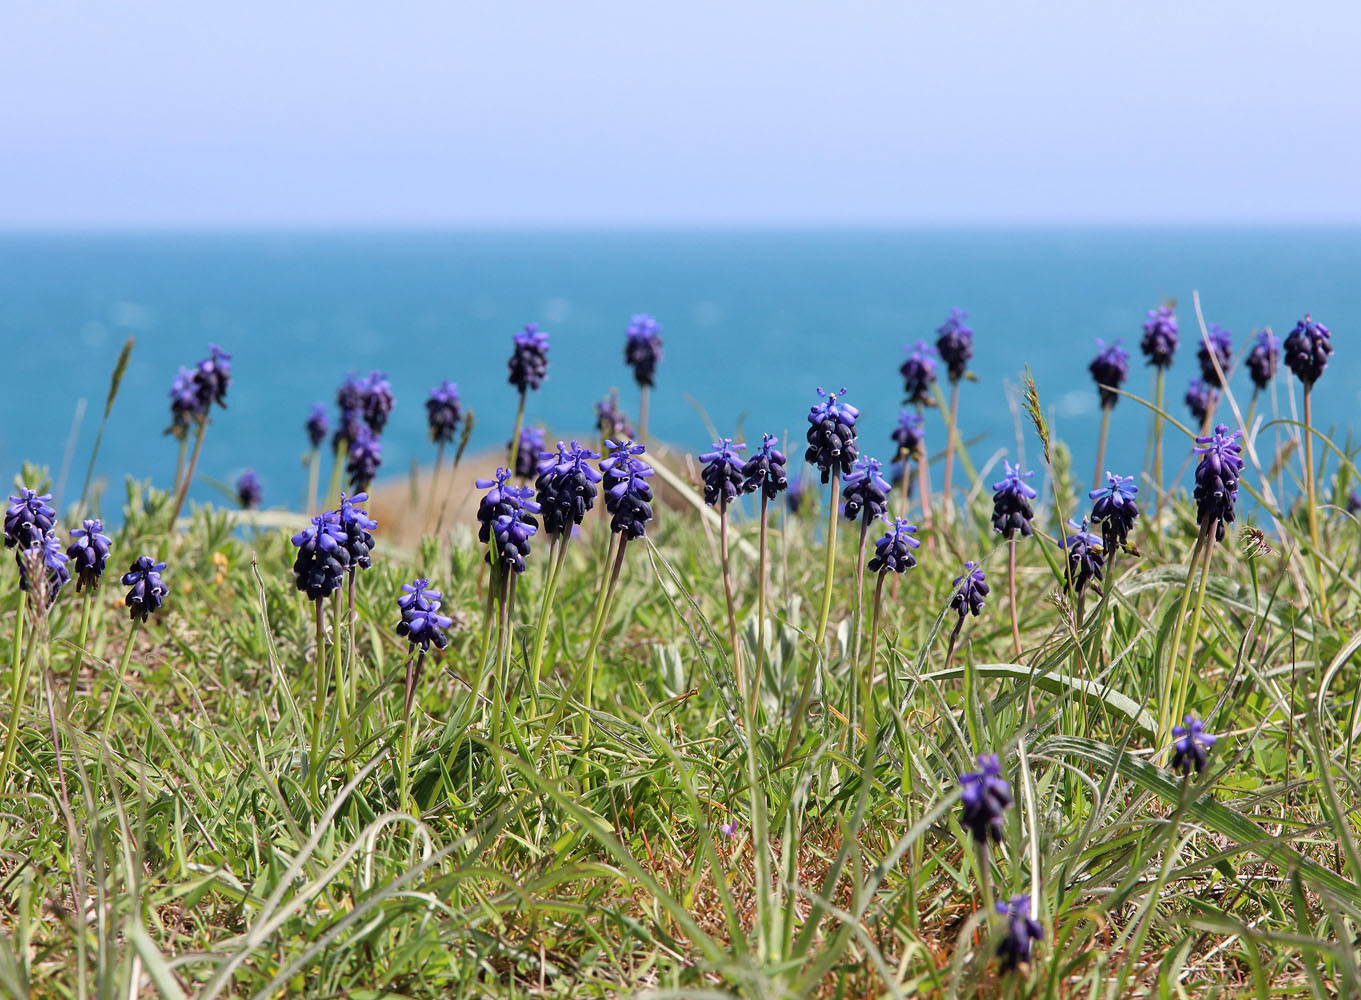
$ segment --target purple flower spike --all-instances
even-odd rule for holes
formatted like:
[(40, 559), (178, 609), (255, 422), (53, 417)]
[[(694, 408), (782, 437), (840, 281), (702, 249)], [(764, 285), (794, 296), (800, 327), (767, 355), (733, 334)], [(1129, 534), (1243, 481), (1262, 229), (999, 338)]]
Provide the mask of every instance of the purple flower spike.
[(1218, 424), (1211, 436), (1196, 437), (1197, 446), (1194, 451), (1202, 456), (1195, 473), (1196, 486), (1193, 494), (1197, 504), (1198, 524), (1214, 523), (1216, 541), (1223, 541), (1225, 525), (1235, 520), (1235, 507), (1240, 477), (1244, 465), (1239, 442), (1241, 431), (1229, 432), (1226, 425)]
[(314, 449), (318, 448), (325, 439), (329, 431), (329, 422), (324, 404), (317, 402), (312, 405), (311, 412), (305, 424), (305, 429), (310, 445)]
[(905, 348), (910, 354), (899, 368), (904, 381), (905, 403), (918, 406), (932, 406), (932, 387), (937, 379), (935, 362), (930, 354), (931, 348), (923, 341), (918, 341), (915, 345)]
[[(532, 515), (540, 513), (541, 507), (533, 498), (534, 492), (531, 488), (510, 486), (511, 470), (501, 466), (494, 480), (476, 480), (477, 488), (489, 490), (480, 503), (477, 515), (480, 526), (478, 539), (489, 548), (484, 561), (493, 563), (491, 547), (494, 539), (498, 565), (509, 566), (516, 572), (522, 572), (522, 553), (518, 547), (521, 540), (518, 535), (511, 536), (504, 525), (497, 527), (502, 518), (509, 518), (537, 530), (538, 522)], [(511, 538), (517, 547), (513, 550), (507, 551), (500, 548), (506, 538)], [(524, 537), (524, 553), (528, 552), (528, 538), (534, 531), (529, 531)]]
[(447, 647), (448, 639), (444, 631), (453, 625), (453, 619), (440, 613), (442, 596), (441, 592), (429, 589), (429, 580), (420, 577), (409, 584), (403, 584), (403, 594), (397, 599), (401, 616), (396, 628), (397, 635), (406, 638), (413, 649), (428, 650), (432, 642), (438, 650)]
[(81, 527), (71, 531), (72, 542), (65, 552), (77, 575), (77, 593), (88, 587), (98, 586), (110, 555), (111, 539), (103, 533), (105, 529), (100, 519), (86, 519)]
[(328, 597), (338, 589), (350, 564), (350, 557), (345, 545), (346, 537), (335, 512), (326, 512), (313, 518), (311, 526), (291, 537), (292, 544), (299, 549), (293, 567), (297, 589), (307, 594), (310, 600), (318, 601)]
[(262, 501), (262, 489), (257, 473), (252, 469), (247, 469), (241, 474), (236, 483), (237, 496), (241, 507), (247, 510), (258, 508)]
[(377, 522), (357, 505), (368, 501), (368, 495), (362, 492), (348, 497), (343, 491), (340, 496), (340, 506), (333, 514), (344, 535), (343, 545), (349, 557), (348, 568), (352, 573), (356, 568), (367, 569), (371, 567), (371, 552), (375, 544), (371, 531), (377, 528)]
[(513, 352), (507, 363), (508, 382), (522, 394), (539, 388), (547, 374), (549, 343), (549, 334), (539, 330), (537, 323), (530, 323), (513, 336)]
[(1286, 364), (1308, 390), (1323, 374), (1333, 349), (1330, 330), (1307, 315), (1297, 324), (1284, 341), (1284, 359)]
[(734, 444), (731, 438), (723, 438), (713, 444), (713, 450), (699, 456), (700, 461), (705, 463), (702, 473), (704, 502), (710, 506), (725, 505), (732, 502), (743, 490), (742, 461), (738, 453), (746, 448), (746, 444)]
[(347, 467), (351, 487), (357, 492), (365, 491), (373, 480), (382, 462), (382, 445), (378, 435), (367, 425), (361, 424), (355, 428), (355, 436), (350, 442)]
[(340, 416), (333, 440), (333, 447), (338, 447), (343, 444), (347, 447), (358, 437), (358, 428), (363, 421), (366, 381), (358, 376), (356, 372), (351, 372), (336, 392), (336, 401)]
[(1004, 974), (1030, 964), (1033, 942), (1044, 940), (1043, 926), (1031, 916), (1029, 894), (1014, 895), (1008, 902), (995, 902), (995, 911), (1006, 921), (1007, 927), (997, 946), (996, 953), (999, 960), (999, 973)]
[(976, 759), (979, 771), (962, 773), (959, 778), (962, 807), (961, 825), (980, 843), (985, 843), (990, 839), (997, 843), (1002, 839), (1004, 810), (1013, 804), (1009, 784), (1004, 777), (999, 757), (995, 754), (979, 754)]
[(1349, 492), (1346, 500), (1345, 507), (1348, 514), (1355, 515), (1361, 514), (1361, 493), (1356, 488), (1352, 488)]
[(200, 404), (194, 369), (180, 367), (173, 381), (169, 392), (172, 423), (163, 433), (183, 440), (190, 426), (203, 416), (206, 412)]
[(635, 380), (641, 389), (655, 385), (655, 368), (663, 357), (663, 341), (660, 335), (662, 327), (652, 316), (645, 314), (635, 314), (629, 324), (624, 354), (625, 363), (633, 368)]
[(796, 515), (800, 512), (807, 495), (807, 481), (802, 476), (790, 482), (786, 494), (786, 505), (789, 513)]
[(1161, 369), (1171, 366), (1178, 344), (1178, 324), (1174, 308), (1169, 304), (1148, 311), (1148, 320), (1144, 323), (1141, 348), (1149, 364)]
[(741, 492), (746, 493), (760, 492), (764, 500), (773, 500), (789, 487), (786, 455), (777, 447), (779, 439), (769, 434), (763, 434), (762, 444), (756, 453), (742, 467), (743, 482)]
[(1129, 375), (1129, 352), (1122, 347), (1119, 339), (1108, 345), (1097, 337), (1098, 353), (1089, 365), (1089, 370), (1098, 388), (1100, 403), (1103, 408), (1113, 408), (1119, 400), (1119, 394), (1113, 390), (1122, 387)]
[(544, 452), (538, 460), (539, 475), (536, 481), (536, 499), (541, 509), (544, 530), (551, 537), (561, 536), (583, 521), (586, 513), (593, 508), (598, 492), (596, 484), (601, 482), (602, 475), (589, 462), (600, 458), (599, 454), (582, 446), (574, 439), (569, 448), (558, 442), (556, 453)]
[(1021, 472), (1019, 467), (1004, 461), (1005, 474), (1003, 479), (993, 484), (994, 494), (994, 508), (992, 519), (993, 529), (1009, 540), (1018, 533), (1023, 537), (1030, 537), (1033, 532), (1032, 522), (1034, 513), (1031, 501), (1037, 497), (1037, 492), (1024, 481), (1033, 476), (1033, 471)]
[(19, 496), (10, 496), (11, 505), (7, 508), (4, 520), (4, 543), (6, 548), (27, 548), (53, 531), (56, 519), (56, 512), (50, 504), (51, 494), (38, 495), (33, 489), (21, 488)]
[(970, 613), (978, 617), (986, 606), (985, 598), (990, 594), (990, 588), (986, 581), (985, 575), (979, 564), (973, 561), (967, 561), (964, 567), (964, 574), (951, 582), (956, 589), (949, 606), (957, 612), (962, 620)]
[(620, 442), (606, 441), (612, 453), (601, 463), (606, 509), (611, 515), (611, 530), (622, 535), (624, 541), (644, 537), (646, 523), (653, 518), (652, 502), (653, 496), (648, 480), (655, 471), (637, 456), (644, 453), (645, 447), (628, 441)]
[(1197, 423), (1203, 423), (1210, 409), (1217, 400), (1217, 391), (1200, 379), (1192, 379), (1188, 386), (1185, 398), (1186, 405)]
[(845, 478), (845, 486), (842, 494), (844, 501), (844, 515), (850, 522), (863, 518), (865, 522), (882, 517), (887, 513), (887, 496), (891, 488), (889, 484), (882, 476), (882, 462), (870, 457), (861, 457), (856, 461), (852, 470)]
[(129, 609), (131, 619), (146, 622), (149, 616), (160, 608), (169, 591), (159, 575), (167, 568), (165, 562), (156, 562), (143, 554), (132, 564), (128, 573), (122, 577), (122, 583), (130, 588), (125, 598), (125, 604)]
[(918, 529), (904, 518), (893, 520), (884, 516), (883, 520), (892, 526), (876, 543), (874, 556), (868, 562), (868, 568), (871, 573), (888, 572), (903, 573), (916, 566), (916, 560), (912, 550), (920, 547), (920, 541), (914, 537)]
[(632, 439), (636, 437), (636, 431), (629, 422), (627, 417), (620, 407), (617, 392), (612, 391), (610, 395), (595, 404), (596, 418), (596, 426), (603, 439)]
[(50, 607), (55, 600), (60, 589), (70, 578), (67, 553), (63, 552), (59, 539), (54, 530), (35, 540), (25, 548), (16, 553), (22, 591), (34, 590), (30, 574), (36, 571), (43, 577), (38, 586), (45, 597), (45, 606)]
[(856, 423), (859, 415), (858, 409), (840, 400), (848, 391), (844, 388), (838, 393), (828, 393), (819, 387), (817, 391), (822, 400), (812, 407), (808, 416), (810, 426), (807, 432), (807, 447), (804, 460), (817, 466), (824, 484), (828, 483), (834, 471), (845, 477), (850, 474), (858, 454)]
[(1275, 375), (1280, 359), (1280, 344), (1269, 327), (1256, 332), (1254, 339), (1246, 357), (1244, 363), (1257, 390), (1264, 390)]
[(522, 515), (517, 516), (506, 514), (498, 517), (492, 524), (492, 532), (495, 539), (495, 549), (502, 568), (516, 574), (524, 573), (526, 567), (526, 558), (530, 553), (531, 546), (529, 540), (538, 530), (538, 523), (536, 519)]
[(444, 444), (452, 441), (458, 424), (462, 418), (462, 408), (457, 384), (444, 379), (439, 385), (430, 390), (429, 396), (425, 404), (429, 429), (432, 442), (438, 444)]
[(1232, 333), (1217, 324), (1209, 324), (1207, 330), (1209, 346), (1202, 340), (1197, 353), (1203, 381), (1212, 388), (1224, 388), (1215, 366), (1215, 359), (1227, 377), (1232, 359)]
[(199, 416), (206, 417), (210, 408), (215, 403), (225, 409), (225, 399), (231, 380), (230, 355), (224, 352), (215, 344), (209, 344), (210, 356), (198, 363), (193, 372), (193, 382), (197, 396)]
[(969, 360), (973, 357), (973, 331), (963, 322), (967, 317), (967, 312), (953, 307), (950, 316), (937, 330), (938, 338), (936, 346), (938, 354), (946, 364), (949, 378), (952, 382), (956, 382), (965, 376)]
[(1089, 499), (1094, 501), (1090, 519), (1100, 524), (1103, 548), (1109, 553), (1126, 544), (1128, 535), (1140, 513), (1136, 498), (1138, 488), (1134, 484), (1134, 476), (1122, 477), (1106, 471), (1107, 486), (1089, 491)]
[[(529, 480), (535, 477), (540, 457), (545, 448), (546, 432), (541, 428), (527, 425), (521, 428), (517, 447), (514, 473), (517, 478)], [(510, 446), (508, 442), (507, 448), (509, 453)]]
[(375, 435), (380, 435), (384, 430), (395, 402), (390, 384), (382, 371), (374, 370), (360, 385), (362, 418)]
[(1217, 741), (1218, 737), (1205, 732), (1202, 721), (1193, 714), (1189, 714), (1184, 717), (1184, 725), (1174, 726), (1172, 730), (1175, 752), (1171, 765), (1173, 770), (1181, 770), (1184, 775), (1199, 774), (1204, 768), (1208, 760), (1208, 754)]
[(1067, 558), (1066, 573), (1068, 581), (1074, 593), (1080, 595), (1092, 580), (1100, 581), (1103, 575), (1104, 563), (1104, 550), (1102, 538), (1086, 530), (1086, 523), (1069, 522), (1069, 531), (1061, 542)]
[(924, 421), (922, 416), (905, 409), (899, 410), (898, 421), (891, 435), (892, 441), (897, 445), (896, 458), (902, 460), (917, 457), (924, 446)]

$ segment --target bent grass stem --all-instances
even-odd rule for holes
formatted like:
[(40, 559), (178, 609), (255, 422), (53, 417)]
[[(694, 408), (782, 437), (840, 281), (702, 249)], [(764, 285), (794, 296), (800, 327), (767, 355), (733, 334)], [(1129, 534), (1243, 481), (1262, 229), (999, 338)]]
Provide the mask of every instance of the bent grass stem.
[(838, 497), (839, 473), (833, 470), (830, 483), (830, 494), (826, 546), (826, 560), (823, 593), (818, 625), (815, 642), (820, 649), (824, 640), (830, 611), (835, 565), (835, 556), (838, 514)]

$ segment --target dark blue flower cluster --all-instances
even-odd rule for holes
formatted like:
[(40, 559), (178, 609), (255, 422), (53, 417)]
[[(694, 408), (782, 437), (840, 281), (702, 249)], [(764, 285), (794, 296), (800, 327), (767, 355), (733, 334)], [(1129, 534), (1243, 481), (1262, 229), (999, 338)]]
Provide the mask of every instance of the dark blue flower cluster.
[(914, 537), (918, 529), (904, 518), (892, 519), (883, 517), (892, 527), (876, 542), (875, 553), (866, 565), (871, 573), (888, 572), (903, 573), (916, 566), (915, 556), (912, 551), (920, 546), (920, 541)]
[(56, 520), (56, 512), (50, 504), (51, 494), (38, 494), (33, 489), (21, 488), (19, 496), (9, 496), (10, 504), (4, 517), (4, 543), (6, 548), (27, 548), (53, 531)]
[(159, 609), (169, 592), (160, 575), (166, 568), (166, 564), (142, 555), (132, 564), (128, 573), (123, 575), (122, 584), (130, 588), (125, 597), (125, 604), (129, 609), (131, 619), (145, 622), (151, 614)]
[(529, 539), (538, 529), (538, 521), (533, 515), (540, 513), (540, 506), (533, 498), (533, 490), (528, 487), (517, 487), (508, 485), (512, 470), (500, 466), (494, 480), (478, 479), (474, 485), (489, 492), (481, 500), (477, 514), (480, 525), (478, 540), (489, 546), (485, 561), (496, 565), (517, 574), (525, 571), (525, 558), (531, 549)]
[(932, 388), (937, 379), (935, 362), (930, 353), (930, 349), (924, 341), (919, 341), (914, 345), (904, 348), (910, 353), (899, 369), (904, 381), (905, 403), (918, 406), (930, 406), (932, 402)]
[(538, 330), (538, 323), (529, 323), (513, 337), (513, 352), (507, 363), (508, 382), (522, 394), (539, 388), (547, 374), (549, 343), (549, 333)]
[(891, 487), (882, 476), (882, 462), (870, 457), (862, 457), (857, 459), (851, 472), (846, 475), (842, 496), (844, 501), (844, 516), (851, 521), (862, 519), (866, 524), (887, 514), (887, 497)]
[(329, 422), (324, 404), (318, 402), (313, 404), (308, 418), (305, 424), (305, 429), (310, 445), (313, 449), (318, 448), (325, 439), (329, 431)]
[(636, 437), (636, 431), (629, 422), (627, 416), (620, 407), (617, 393), (612, 391), (610, 395), (595, 404), (596, 426), (603, 439), (632, 439)]
[(827, 393), (820, 386), (817, 390), (821, 400), (811, 408), (808, 417), (810, 426), (807, 432), (807, 447), (804, 460), (817, 466), (824, 484), (828, 482), (833, 474), (848, 475), (851, 471), (858, 454), (856, 423), (859, 416), (859, 410), (841, 400), (847, 391), (844, 387), (839, 393)]
[(1286, 338), (1283, 346), (1285, 363), (1307, 388), (1311, 388), (1324, 372), (1333, 348), (1329, 329), (1306, 315), (1294, 328)]
[(773, 500), (789, 487), (786, 456), (778, 447), (777, 437), (764, 433), (761, 446), (742, 467), (743, 483), (742, 492), (747, 493), (759, 492), (764, 500)]
[(366, 381), (358, 376), (356, 372), (351, 372), (336, 392), (336, 402), (340, 416), (333, 443), (334, 448), (353, 442), (357, 436), (359, 426), (363, 423)]
[(1217, 391), (1200, 379), (1192, 379), (1189, 384), (1185, 396), (1185, 402), (1196, 423), (1200, 424), (1204, 422), (1212, 406), (1217, 401)]
[(241, 507), (248, 510), (259, 507), (263, 498), (261, 485), (257, 473), (252, 469), (245, 469), (238, 478), (236, 484), (236, 491), (238, 500)]
[(292, 544), (298, 549), (293, 566), (296, 586), (311, 600), (319, 601), (328, 597), (338, 589), (350, 564), (350, 557), (346, 547), (346, 536), (336, 512), (328, 511), (313, 518), (309, 527), (291, 537)]
[(34, 588), (30, 574), (37, 573), (42, 577), (41, 589), (45, 599), (45, 606), (50, 606), (55, 600), (60, 589), (70, 578), (67, 555), (63, 550), (57, 534), (53, 531), (44, 535), (16, 553), (20, 576), (20, 590), (32, 592)]
[(365, 424), (361, 424), (354, 428), (354, 435), (349, 444), (347, 470), (351, 488), (357, 492), (365, 491), (373, 480), (382, 461), (382, 444), (378, 434)]
[(898, 421), (891, 434), (891, 439), (897, 446), (895, 458), (900, 461), (918, 457), (922, 451), (924, 443), (924, 421), (921, 415), (906, 409), (900, 409), (898, 417)]
[(457, 385), (444, 379), (439, 385), (431, 389), (425, 404), (431, 441), (437, 444), (444, 444), (452, 441), (457, 427), (462, 417), (462, 407)]
[(352, 574), (357, 569), (369, 569), (371, 565), (371, 553), (375, 543), (371, 532), (378, 527), (376, 520), (369, 516), (367, 511), (356, 505), (367, 502), (368, 494), (361, 492), (349, 497), (343, 491), (340, 495), (340, 505), (334, 514), (344, 536), (343, 544), (348, 556), (348, 569)]
[[(526, 480), (534, 478), (537, 472), (539, 460), (545, 449), (546, 433), (543, 428), (527, 425), (520, 428), (518, 444), (514, 449), (515, 454), (514, 475), (518, 478)], [(508, 452), (512, 449), (508, 443)]]
[(1010, 540), (1018, 533), (1023, 537), (1030, 537), (1033, 533), (1032, 521), (1035, 514), (1031, 503), (1039, 494), (1024, 480), (1034, 476), (1034, 471), (1021, 472), (1019, 467), (1004, 461), (1005, 476), (999, 481), (994, 483), (994, 504), (992, 523), (995, 531)]
[(390, 384), (382, 371), (374, 370), (360, 384), (360, 406), (364, 421), (375, 435), (380, 435), (384, 430), (394, 405), (395, 401)]
[(1207, 326), (1208, 344), (1202, 339), (1197, 355), (1204, 383), (1213, 388), (1224, 388), (1223, 382), (1219, 376), (1220, 369), (1227, 377), (1232, 359), (1232, 333), (1217, 324), (1212, 323)]
[(395, 630), (398, 636), (406, 638), (413, 648), (418, 647), (425, 652), (433, 642), (438, 650), (447, 647), (448, 638), (444, 631), (453, 625), (453, 619), (440, 613), (442, 592), (429, 589), (429, 579), (419, 578), (408, 584), (403, 584), (403, 593), (398, 598), (400, 618)]
[(1209, 752), (1217, 741), (1218, 737), (1205, 732), (1203, 722), (1193, 714), (1189, 714), (1184, 717), (1184, 725), (1173, 726), (1172, 731), (1175, 752), (1171, 764), (1173, 770), (1180, 770), (1186, 775), (1193, 773), (1199, 774), (1206, 766)]
[(1212, 435), (1197, 437), (1194, 452), (1202, 456), (1195, 472), (1194, 498), (1197, 504), (1198, 524), (1214, 523), (1216, 541), (1223, 541), (1225, 525), (1235, 520), (1235, 507), (1240, 476), (1244, 465), (1239, 442), (1241, 431), (1230, 432), (1225, 424), (1218, 424)]
[(969, 614), (979, 616), (986, 605), (986, 598), (990, 592), (990, 588), (986, 581), (985, 573), (975, 561), (967, 561), (964, 567), (964, 574), (951, 581), (955, 589), (949, 606), (958, 613), (961, 621)]
[(1122, 387), (1128, 377), (1130, 356), (1128, 351), (1122, 348), (1120, 338), (1108, 345), (1097, 337), (1098, 353), (1089, 365), (1089, 370), (1098, 388), (1100, 403), (1103, 408), (1115, 407), (1120, 395), (1113, 390)]
[(1103, 546), (1108, 553), (1126, 544), (1129, 532), (1140, 514), (1136, 498), (1138, 490), (1133, 476), (1124, 477), (1106, 471), (1107, 486), (1089, 491), (1089, 499), (1094, 501), (1090, 519), (1100, 525)]
[(602, 475), (589, 463), (600, 457), (597, 453), (581, 446), (574, 439), (569, 447), (558, 441), (557, 453), (543, 453), (538, 464), (539, 474), (536, 481), (536, 498), (541, 510), (544, 530), (551, 537), (563, 536), (582, 523), (586, 513), (592, 509), (598, 492), (596, 484), (602, 481)]
[(182, 439), (191, 425), (206, 419), (212, 405), (226, 406), (225, 399), (231, 380), (231, 356), (215, 344), (209, 344), (209, 357), (202, 360), (192, 369), (181, 367), (174, 378), (170, 391), (172, 422), (166, 433)]
[(1164, 305), (1148, 311), (1147, 320), (1144, 324), (1141, 348), (1149, 364), (1159, 368), (1167, 368), (1172, 364), (1178, 343), (1178, 324), (1173, 305)]
[(628, 327), (624, 355), (625, 363), (633, 368), (635, 380), (640, 387), (652, 387), (655, 383), (655, 370), (663, 355), (663, 341), (660, 335), (662, 327), (652, 316), (645, 314), (635, 314)]
[(1006, 921), (1006, 930), (999, 940), (996, 951), (999, 962), (999, 970), (1002, 974), (1019, 969), (1023, 965), (1028, 965), (1031, 959), (1034, 942), (1044, 940), (1043, 926), (1031, 916), (1029, 894), (1019, 894), (1004, 902), (999, 900), (994, 904), (996, 913)]
[(1062, 542), (1066, 557), (1066, 577), (1074, 595), (1080, 595), (1092, 580), (1102, 580), (1104, 565), (1104, 550), (1102, 538), (1086, 530), (1086, 523), (1069, 522), (1069, 530)]
[(1004, 778), (999, 756), (995, 754), (979, 754), (976, 759), (979, 771), (962, 773), (959, 778), (962, 806), (961, 825), (980, 843), (985, 843), (990, 839), (997, 843), (1002, 839), (1004, 810), (1013, 804), (1009, 783)]
[(1266, 388), (1275, 374), (1278, 367), (1280, 356), (1280, 343), (1269, 327), (1257, 332), (1244, 362), (1256, 389), (1261, 390)]
[(965, 376), (969, 360), (973, 357), (973, 348), (972, 344), (973, 332), (964, 322), (968, 313), (957, 308), (952, 308), (950, 316), (936, 332), (938, 336), (936, 347), (937, 352), (946, 365), (949, 378), (952, 382), (956, 382)]
[(700, 454), (699, 460), (705, 464), (701, 472), (704, 502), (710, 506), (725, 506), (733, 501), (743, 491), (742, 460), (738, 452), (745, 450), (746, 444), (734, 444), (731, 438), (723, 438), (714, 443), (712, 451)]
[(654, 495), (647, 481), (655, 472), (645, 461), (637, 457), (645, 452), (645, 446), (627, 441), (620, 442), (606, 441), (611, 454), (601, 462), (606, 509), (611, 514), (611, 531), (620, 534), (624, 541), (637, 539), (645, 535), (645, 524), (653, 518), (651, 503)]
[(65, 552), (77, 576), (77, 593), (87, 587), (97, 586), (107, 565), (112, 542), (104, 533), (104, 526), (98, 518), (83, 520), (82, 526), (71, 531), (72, 542)]

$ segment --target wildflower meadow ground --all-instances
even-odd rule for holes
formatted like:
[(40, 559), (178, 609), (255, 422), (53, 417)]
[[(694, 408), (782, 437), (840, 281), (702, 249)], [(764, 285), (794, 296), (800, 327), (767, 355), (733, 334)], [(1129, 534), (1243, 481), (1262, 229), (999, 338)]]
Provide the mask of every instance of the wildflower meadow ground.
[[(170, 372), (164, 480), (101, 484), (89, 472), (78, 495), (54, 497), (47, 465), (17, 471), (4, 519), (0, 654), (8, 668), (0, 727), (0, 996), (15, 997), (883, 996), (888, 997), (1361, 996), (1361, 861), (1356, 744), (1361, 734), (1361, 503), (1352, 440), (1312, 426), (1312, 395), (1327, 391), (1332, 331), (1306, 315), (1282, 339), (1267, 328), (1244, 337), (1192, 318), (1165, 302), (1137, 330), (1148, 389), (1121, 343), (1095, 343), (1089, 365), (1101, 430), (1092, 478), (1049, 429), (1045, 392), (1026, 373), (1015, 401), (1023, 450), (971, 447), (970, 414), (1006, 403), (968, 367), (990, 337), (961, 310), (885, 365), (882, 385), (799, 387), (807, 405), (782, 429), (717, 425), (712, 450), (686, 457), (648, 439), (648, 408), (685, 394), (668, 383), (661, 321), (638, 313), (603, 359), (634, 384), (604, 400), (582, 399), (582, 425), (561, 436), (535, 418), (535, 393), (553, 373), (550, 332), (532, 324), (508, 337), (506, 372), (431, 372), (429, 390), (341, 369), (334, 404), (300, 402), (296, 430), (258, 443), (304, 455), (288, 504), (246, 469), (216, 507), (186, 504), (217, 421), (232, 411), (232, 354), (213, 344), (198, 364)], [(395, 406), (425, 407), (429, 474), (404, 482), (383, 467), (383, 437)], [(474, 414), (453, 379), (505, 381), (504, 410)], [(460, 469), (478, 477), (475, 517), (446, 516)], [(1165, 380), (1177, 352), (1195, 351), (1202, 371), (1183, 396)], [(896, 424), (872, 427), (856, 404), (883, 395), (903, 401)], [(504, 454), (468, 454), (474, 422), (504, 430)], [(1115, 407), (1145, 413), (1147, 433), (1108, 441)], [(112, 374), (103, 417), (116, 408), (131, 341)], [(940, 441), (927, 434), (928, 411), (944, 416)]]

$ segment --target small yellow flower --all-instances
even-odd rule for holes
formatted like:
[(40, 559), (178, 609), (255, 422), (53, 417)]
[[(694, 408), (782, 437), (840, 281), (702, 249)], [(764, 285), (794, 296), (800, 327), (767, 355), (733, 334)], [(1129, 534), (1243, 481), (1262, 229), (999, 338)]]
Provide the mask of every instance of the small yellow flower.
[(215, 576), (215, 583), (220, 585), (225, 581), (228, 567), (228, 560), (226, 556), (223, 552), (219, 551), (212, 554), (212, 563), (216, 571)]

